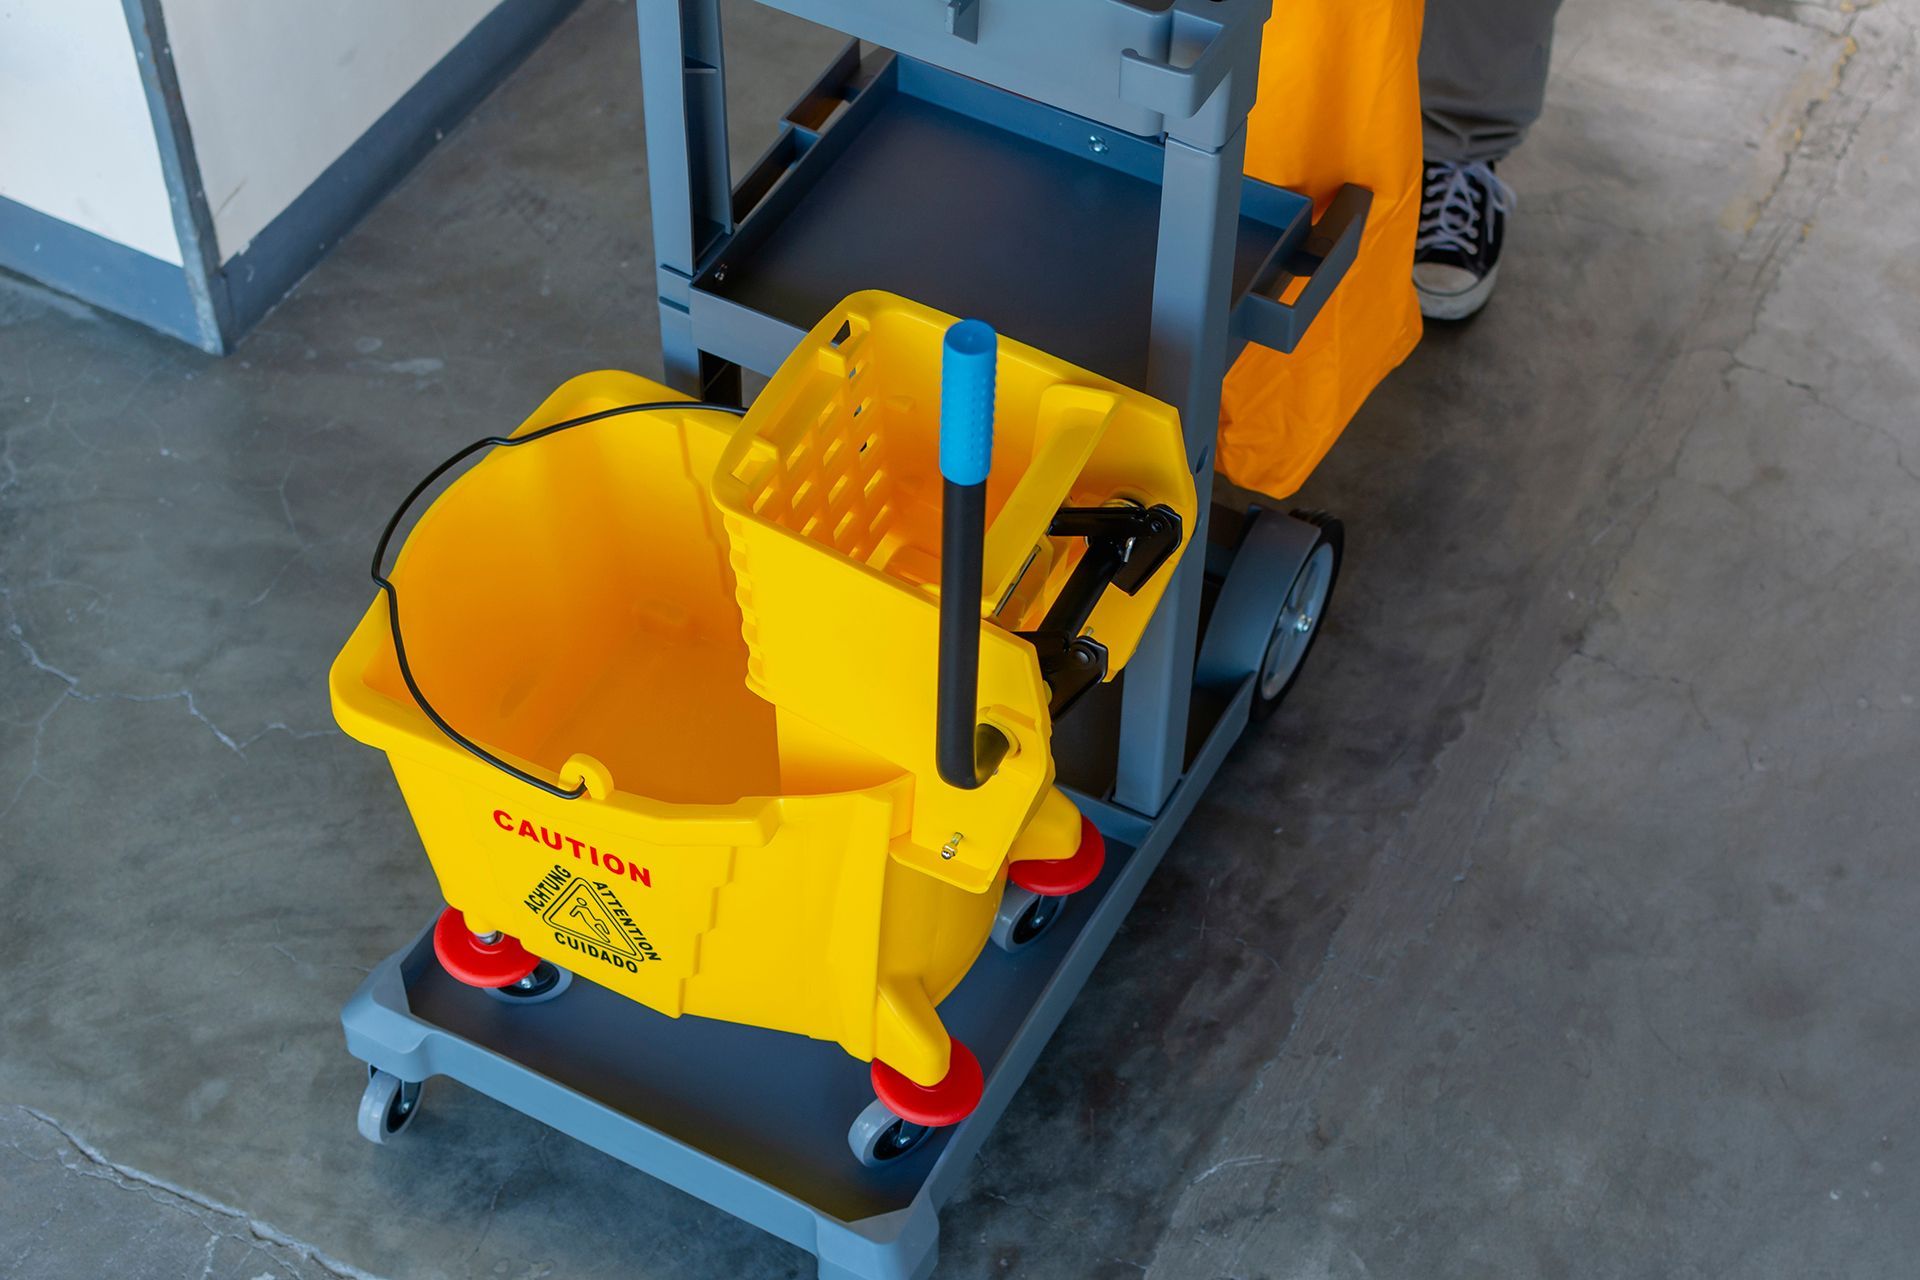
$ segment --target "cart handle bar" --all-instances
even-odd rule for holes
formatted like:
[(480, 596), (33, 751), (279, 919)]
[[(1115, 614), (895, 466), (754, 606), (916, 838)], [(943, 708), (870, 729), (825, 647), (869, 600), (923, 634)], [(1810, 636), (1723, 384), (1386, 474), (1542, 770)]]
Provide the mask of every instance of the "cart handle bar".
[(417, 706), (448, 738), (482, 761), (524, 783), (559, 798), (573, 801), (587, 792), (585, 777), (572, 790), (553, 784), (499, 758), (455, 729), (425, 696), (411, 668), (402, 637), (398, 590), (382, 570), (390, 542), (409, 509), (437, 480), (472, 455), (489, 448), (509, 448), (528, 444), (567, 430), (619, 416), (649, 412), (703, 410), (742, 416), (746, 411), (741, 407), (711, 402), (667, 401), (619, 406), (555, 423), (520, 436), (488, 436), (466, 445), (438, 465), (413, 487), (385, 526), (374, 551), (371, 569), (372, 580), (387, 597), (390, 628), (400, 673)]

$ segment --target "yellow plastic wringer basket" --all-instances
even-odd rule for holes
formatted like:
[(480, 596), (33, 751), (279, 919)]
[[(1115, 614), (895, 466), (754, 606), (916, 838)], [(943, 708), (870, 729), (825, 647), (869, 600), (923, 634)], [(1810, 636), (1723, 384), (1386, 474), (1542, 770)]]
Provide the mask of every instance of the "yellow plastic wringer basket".
[[(1062, 507), (1165, 506), (1191, 529), (1196, 501), (1175, 412), (1163, 404), (1016, 343), (1000, 343), (980, 612), (994, 623), (981, 629), (978, 717), (1012, 744), (996, 774), (974, 790), (943, 783), (934, 767), (936, 639), (939, 608), (942, 479), (938, 460), (941, 341), (953, 317), (889, 294), (863, 291), (846, 299), (814, 328), (771, 379), (722, 455), (712, 492), (725, 517), (749, 652), (748, 683), (783, 712), (783, 731), (795, 717), (896, 763), (917, 779), (909, 840), (895, 854), (928, 874), (978, 893), (993, 887), (1016, 837), (1029, 829), (1053, 779), (1048, 692), (1033, 645), (1017, 634), (1037, 627), (1085, 552), (1078, 540), (1047, 535)], [(1108, 679), (1130, 658), (1173, 570), (1171, 556), (1138, 592), (1104, 591), (1084, 630), (1106, 648)], [(1062, 820), (1070, 847), (1079, 820), (1063, 796), (1056, 796), (1020, 854), (1056, 858)]]
[[(940, 1087), (966, 1066), (977, 1099), (979, 1068), (943, 1029), (935, 1008), (972, 966), (991, 930), (1010, 859), (1061, 860), (1076, 854), (1080, 817), (1051, 783), (1049, 694), (1033, 646), (1011, 634), (1041, 618), (1082, 552), (1046, 531), (1062, 504), (1167, 504), (1191, 525), (1193, 495), (1172, 410), (1011, 343), (1004, 344), (981, 613), (980, 713), (1013, 743), (996, 774), (971, 791), (942, 783), (931, 762), (933, 641), (939, 574), (938, 471), (933, 462), (941, 332), (950, 318), (882, 294), (851, 297), (802, 344), (744, 418), (691, 406), (666, 388), (626, 373), (594, 373), (570, 380), (513, 435), (534, 447), (492, 449), (421, 514), (386, 581), (331, 669), (334, 714), (348, 734), (386, 752), (448, 904), (435, 947), (457, 978), (506, 987), (545, 959), (671, 1016), (690, 1013), (828, 1039), (930, 1091), (915, 1124), (959, 1119)], [(1133, 648), (1172, 567), (1171, 557), (1135, 595), (1106, 591), (1090, 620), (1118, 667)]]

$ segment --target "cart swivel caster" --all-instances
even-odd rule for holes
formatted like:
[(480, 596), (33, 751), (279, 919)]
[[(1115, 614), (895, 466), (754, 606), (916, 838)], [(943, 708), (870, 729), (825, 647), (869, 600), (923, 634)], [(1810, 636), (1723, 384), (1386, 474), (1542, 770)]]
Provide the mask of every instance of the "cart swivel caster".
[(540, 961), (523, 947), (517, 939), (504, 934), (477, 935), (467, 928), (464, 916), (456, 908), (448, 907), (442, 912), (435, 925), (433, 937), (434, 951), (443, 968), (456, 979), (471, 986), (496, 989), (513, 986), (536, 972)]
[(369, 1079), (360, 1101), (357, 1117), (357, 1127), (362, 1137), (375, 1144), (385, 1144), (408, 1127), (418, 1112), (423, 1082), (404, 1081), (393, 1074), (368, 1066)]
[(1010, 883), (1004, 889), (990, 934), (991, 941), (1002, 950), (1011, 954), (1020, 952), (1043, 936), (1064, 914), (1068, 900), (1066, 896), (1040, 894)]

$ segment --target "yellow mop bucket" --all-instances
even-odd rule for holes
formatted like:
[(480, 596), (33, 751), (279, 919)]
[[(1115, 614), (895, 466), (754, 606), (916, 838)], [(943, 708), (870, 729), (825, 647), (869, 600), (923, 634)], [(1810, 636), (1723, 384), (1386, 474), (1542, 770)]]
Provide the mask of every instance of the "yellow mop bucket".
[[(1001, 430), (976, 483), (946, 490), (948, 507), (975, 513), (968, 577), (942, 564), (921, 488), (942, 481), (919, 400), (937, 398), (943, 316), (870, 294), (842, 308), (849, 332), (798, 352), (789, 370), (844, 355), (911, 366), (927, 385), (860, 367), (835, 376), (856, 392), (885, 395), (886, 442), (812, 435), (779, 455), (787, 478), (812, 440), (830, 468), (844, 450), (871, 460), (821, 482), (822, 514), (837, 515), (857, 477), (870, 546), (819, 540), (819, 523), (778, 524), (770, 508), (803, 513), (807, 487), (763, 480), (743, 511), (714, 503), (716, 472), (736, 484), (780, 437), (777, 412), (698, 406), (631, 374), (597, 373), (569, 381), (512, 436), (476, 441), (418, 484), (382, 536), (373, 574), (382, 589), (332, 668), (335, 715), (349, 735), (386, 751), (449, 905), (435, 929), (435, 953), (454, 976), (475, 985), (526, 990), (544, 959), (670, 1015), (691, 1013), (833, 1040), (872, 1065), (881, 1102), (914, 1125), (954, 1123), (979, 1100), (981, 1069), (935, 1012), (1001, 923), (1008, 872), (1040, 907), (1088, 884), (1101, 863), (1098, 834), (1050, 784), (1049, 723), (1066, 687), (1043, 655), (1098, 647), (1097, 675), (1130, 654), (1192, 514), (1192, 489), (1098, 459), (1114, 428), (1178, 446), (1169, 411), (1008, 345)], [(411, 504), (457, 463), (490, 449), (427, 508), (384, 576), (385, 548)], [(781, 374), (768, 393), (815, 428), (837, 420)], [(951, 722), (963, 725), (967, 778), (957, 780), (934, 739)], [(963, 602), (936, 646), (941, 577)], [(810, 591), (819, 632), (809, 637), (785, 612)], [(935, 713), (954, 700), (949, 668), (967, 671), (960, 722)], [(987, 349), (984, 422), (991, 428), (994, 351)], [(1115, 560), (1120, 541), (1159, 547)], [(975, 741), (1005, 735), (982, 764)], [(856, 400), (845, 416), (865, 419), (875, 406)], [(864, 638), (836, 651), (832, 635)]]
[(1050, 719), (1062, 709), (1062, 689), (1115, 675), (1131, 656), (1171, 575), (1196, 505), (1176, 412), (1166, 405), (1017, 343), (1002, 340), (981, 355), (991, 427), (977, 611), (981, 618), (975, 722), (1005, 743), (997, 770), (976, 787), (952, 785), (935, 766), (943, 508), (954, 497), (941, 468), (944, 340), (955, 318), (890, 294), (863, 291), (846, 299), (816, 325), (762, 391), (721, 457), (712, 492), (724, 514), (749, 652), (748, 683), (780, 710), (783, 737), (818, 730), (896, 764), (917, 781), (908, 839), (895, 854), (933, 876), (977, 892), (991, 886), (1021, 833), (1020, 858), (1056, 858), (1078, 824), (1051, 784)]
[[(912, 779), (896, 765), (818, 732), (782, 745), (773, 707), (746, 687), (747, 652), (718, 515), (706, 484), (736, 417), (674, 405), (676, 393), (631, 375), (598, 372), (569, 381), (511, 438), (538, 448), (499, 447), (448, 487), (419, 519), (388, 579), (394, 589), (370, 607), (331, 669), (334, 714), (349, 735), (386, 752), (450, 908), (436, 933), (437, 952), (457, 978), (506, 989), (544, 958), (667, 1014), (690, 1013), (830, 1039), (925, 1086), (950, 1077), (950, 1043), (933, 1007), (960, 981), (986, 941), (999, 900), (922, 874), (888, 854), (909, 826)], [(542, 439), (542, 429), (599, 414), (607, 419)], [(932, 1105), (923, 1123), (958, 1119)], [(648, 403), (667, 406), (635, 415), (620, 408)]]

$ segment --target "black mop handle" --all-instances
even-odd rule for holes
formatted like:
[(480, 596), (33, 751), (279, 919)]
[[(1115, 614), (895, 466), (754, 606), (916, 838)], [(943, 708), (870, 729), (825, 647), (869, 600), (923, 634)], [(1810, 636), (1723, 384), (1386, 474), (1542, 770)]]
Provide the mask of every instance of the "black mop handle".
[(965, 319), (948, 328), (943, 346), (939, 454), (943, 484), (941, 577), (936, 724), (936, 764), (941, 778), (952, 786), (973, 790), (988, 778), (1007, 746), (1005, 738), (990, 728), (976, 725), (987, 475), (991, 466), (997, 333), (983, 321)]

